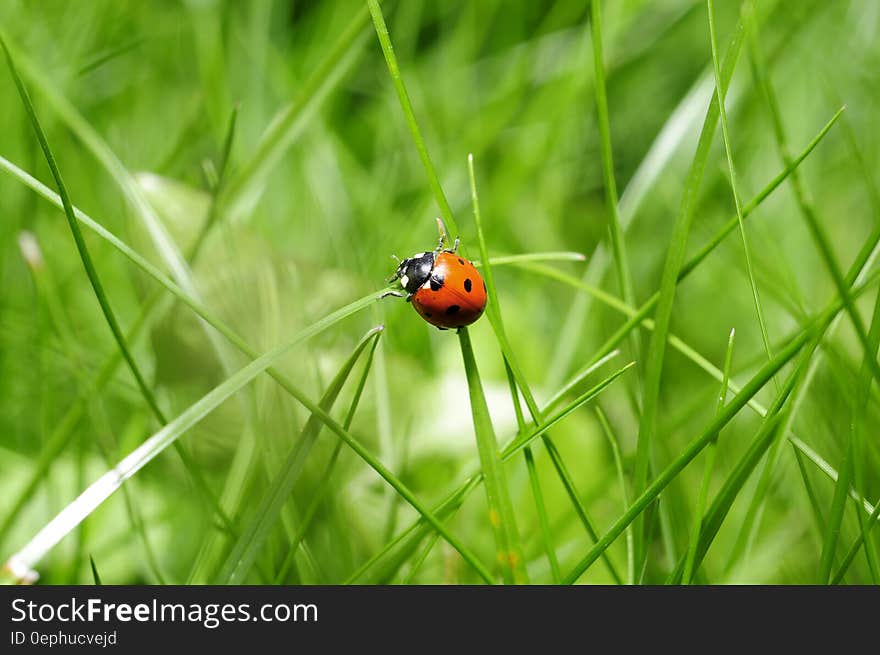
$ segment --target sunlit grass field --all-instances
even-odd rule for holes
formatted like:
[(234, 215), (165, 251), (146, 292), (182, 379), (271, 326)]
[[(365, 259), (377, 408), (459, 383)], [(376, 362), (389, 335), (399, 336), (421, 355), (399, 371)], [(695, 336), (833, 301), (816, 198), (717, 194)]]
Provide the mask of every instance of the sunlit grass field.
[[(368, 0), (189, 0), (143, 3), (0, 0), (3, 43), (0, 116), (0, 557), (4, 581), (52, 584), (470, 584), (493, 583), (876, 584), (880, 579), (876, 502), (880, 493), (880, 300), (876, 259), (880, 245), (880, 4), (870, 0), (595, 2)], [(433, 329), (400, 297), (383, 297), (399, 257), (435, 248), (439, 217), (479, 268), (490, 290), (486, 316), (460, 332)]]

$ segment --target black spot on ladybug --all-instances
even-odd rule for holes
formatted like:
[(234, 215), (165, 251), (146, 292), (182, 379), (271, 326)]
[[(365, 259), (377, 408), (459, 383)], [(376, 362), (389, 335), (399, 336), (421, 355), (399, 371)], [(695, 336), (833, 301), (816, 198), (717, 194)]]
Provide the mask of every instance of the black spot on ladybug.
[(466, 264), (462, 258), (458, 258), (458, 262), (462, 265)]
[(466, 292), (470, 293), (472, 289), (472, 282), (470, 278), (466, 278), (463, 284), (463, 285), (466, 291)]
[(429, 312), (425, 312), (424, 316), (427, 318), (431, 318), (432, 316), (433, 315)]
[(453, 304), (446, 308), (445, 313), (447, 315), (452, 315), (457, 314), (460, 310), (460, 306), (458, 305)]
[(431, 290), (436, 292), (443, 287), (444, 283), (444, 278), (434, 278), (432, 277), (430, 281), (430, 286)]

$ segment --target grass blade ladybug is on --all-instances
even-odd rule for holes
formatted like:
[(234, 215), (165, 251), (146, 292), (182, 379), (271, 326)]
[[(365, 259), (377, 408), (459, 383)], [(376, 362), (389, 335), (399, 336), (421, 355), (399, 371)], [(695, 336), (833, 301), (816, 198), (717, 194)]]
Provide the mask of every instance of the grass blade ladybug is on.
[(401, 261), (395, 273), (388, 281), (399, 280), (404, 291), (406, 301), (411, 303), (418, 314), (426, 321), (442, 330), (469, 326), (482, 316), (487, 300), (486, 285), (473, 263), (457, 254), (460, 239), (456, 238), (453, 248), (443, 248), (444, 239), (442, 235), (435, 251), (418, 253)]

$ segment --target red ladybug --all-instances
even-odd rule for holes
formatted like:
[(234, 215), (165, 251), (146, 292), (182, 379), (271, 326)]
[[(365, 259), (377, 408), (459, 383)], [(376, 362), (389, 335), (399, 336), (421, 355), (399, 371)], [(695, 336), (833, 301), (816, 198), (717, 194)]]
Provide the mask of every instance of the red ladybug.
[(417, 313), (429, 323), (441, 329), (458, 328), (472, 324), (482, 316), (487, 300), (486, 284), (472, 263), (456, 254), (460, 242), (457, 238), (453, 249), (442, 249), (443, 238), (435, 251), (418, 253), (401, 262), (396, 272), (389, 281), (398, 279), (406, 293), (406, 300), (412, 303)]

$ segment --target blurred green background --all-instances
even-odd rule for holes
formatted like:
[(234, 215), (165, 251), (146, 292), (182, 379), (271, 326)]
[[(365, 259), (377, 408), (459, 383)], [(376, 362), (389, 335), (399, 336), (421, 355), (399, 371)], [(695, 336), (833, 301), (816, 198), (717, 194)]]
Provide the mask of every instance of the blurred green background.
[[(18, 63), (74, 203), (162, 269), (169, 269), (119, 177), (128, 174), (183, 253), (190, 249), (205, 222), (233, 107), (239, 107), (224, 196), (191, 271), (202, 301), (262, 353), (338, 307), (381, 288), (400, 256), (434, 247), (439, 212), (405, 123), (372, 25), (360, 0), (165, 1), (144, 3), (1, 0), (0, 24)], [(588, 262), (552, 263), (559, 270), (622, 296), (607, 254), (608, 223), (596, 112), (589, 8), (582, 1), (400, 1), (382, 3), (392, 40), (425, 140), (457, 219), (467, 256), (478, 258), (465, 159), (473, 152), (485, 233), (491, 255), (565, 250), (585, 253)], [(85, 391), (84, 412), (0, 542), (4, 560), (100, 474), (159, 428), (124, 364), (97, 390), (91, 385), (117, 347), (95, 300), (63, 214), (5, 172), (0, 177), (0, 522), (26, 487), (53, 435)], [(640, 303), (655, 293), (713, 82), (706, 3), (686, 0), (604, 2), (602, 22), (615, 173), (636, 300)], [(880, 163), (880, 4), (871, 0), (758, 3), (760, 38), (792, 151), (799, 153), (843, 104), (848, 109), (798, 171), (844, 271), (880, 220), (877, 168)], [(476, 451), (462, 363), (454, 334), (435, 330), (393, 297), (339, 323), (283, 358), (280, 368), (315, 400), (369, 327), (385, 325), (352, 432), (431, 507), (475, 469)], [(91, 583), (90, 555), (105, 583), (211, 582), (231, 544), (176, 454), (170, 449), (140, 472), (37, 566), (43, 583)], [(786, 445), (774, 470), (752, 547), (731, 555), (762, 467), (739, 495), (697, 577), (701, 582), (806, 583), (815, 581), (835, 486), (821, 469)], [(238, 528), (247, 523), (309, 415), (263, 375), (182, 436), (182, 443)], [(516, 267), (497, 267), (495, 277), (508, 336), (541, 403), (586, 363), (626, 317), (575, 288)], [(419, 515), (346, 447), (284, 582), (341, 583)], [(776, 350), (836, 293), (787, 182), (750, 215), (746, 225), (770, 341)], [(740, 237), (735, 232), (678, 288), (670, 331), (720, 369), (731, 327), (738, 331), (731, 377), (745, 383), (765, 359)], [(150, 314), (132, 349), (167, 417), (176, 416), (246, 363), (180, 303), (161, 301)], [(817, 353), (818, 368), (793, 420), (792, 432), (836, 469), (843, 457), (863, 350), (845, 319)], [(609, 444), (590, 404), (563, 421), (552, 434), (600, 534), (622, 513), (624, 502)], [(742, 54), (727, 99), (734, 161), (743, 198), (748, 201), (782, 169), (768, 109)], [(660, 470), (711, 420), (719, 383), (671, 347), (665, 360), (653, 465)], [(685, 550), (702, 474), (701, 456), (665, 490), (643, 580), (661, 583)], [(248, 580), (273, 582), (337, 439), (325, 430)], [(87, 244), (122, 328), (129, 330), (158, 286), (102, 240), (87, 232)], [(480, 580), (442, 539), (427, 552), (426, 542), (358, 579), (363, 582), (476, 583)], [(7, 68), (0, 75), (0, 155), (55, 188)], [(692, 254), (736, 213), (719, 128), (706, 168), (687, 249)], [(541, 447), (534, 451), (561, 569), (568, 572), (592, 545)], [(504, 443), (517, 431), (502, 359), (488, 320), (470, 329), (496, 432)], [(640, 363), (598, 399), (619, 439), (628, 486), (636, 447), (643, 368)], [(532, 582), (551, 581), (525, 466), (519, 457), (506, 468)], [(710, 500), (756, 433), (760, 417), (745, 408), (721, 435)], [(448, 522), (450, 530), (490, 563), (494, 550), (481, 490)], [(869, 400), (862, 489), (869, 501), (880, 493), (877, 385)], [(720, 0), (715, 9), (722, 51), (738, 18), (739, 2)], [(860, 531), (855, 503), (847, 504), (837, 563)], [(870, 568), (860, 553), (844, 580), (870, 583)], [(22, 256), (22, 234), (34, 235), (42, 262)], [(619, 569), (627, 569), (623, 536), (607, 552)], [(279, 138), (263, 137), (285, 107), (289, 112)], [(876, 291), (871, 290), (857, 304), (867, 326)], [(635, 357), (629, 340), (605, 374)], [(581, 580), (612, 581), (599, 562)], [(333, 415), (342, 417), (353, 390), (348, 384)], [(775, 392), (770, 384), (757, 396), (766, 406)]]

